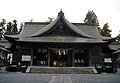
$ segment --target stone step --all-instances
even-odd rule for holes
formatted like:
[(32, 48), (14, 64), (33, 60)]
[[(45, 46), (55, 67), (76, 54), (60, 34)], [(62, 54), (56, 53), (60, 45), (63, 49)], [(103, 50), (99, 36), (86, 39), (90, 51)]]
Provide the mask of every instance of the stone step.
[(0, 67), (0, 72), (7, 72), (6, 69), (6, 67)]
[(28, 69), (27, 67), (26, 73), (40, 73), (53, 74), (93, 74), (94, 72), (93, 68), (94, 69), (95, 68), (89, 67), (44, 67), (32, 66), (28, 66)]

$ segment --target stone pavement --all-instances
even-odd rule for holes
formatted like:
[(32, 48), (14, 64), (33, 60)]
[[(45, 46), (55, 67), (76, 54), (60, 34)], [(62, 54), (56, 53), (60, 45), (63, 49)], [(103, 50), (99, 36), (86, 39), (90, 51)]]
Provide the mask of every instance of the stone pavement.
[(72, 83), (71, 77), (64, 74), (60, 74), (62, 75), (54, 76), (53, 76), (51, 81), (48, 83)]
[(8, 72), (6, 73), (0, 73), (0, 83), (120, 83), (120, 74), (116, 73), (118, 74), (40, 74), (28, 73), (24, 73), (16, 72), (18, 73), (12, 72)]

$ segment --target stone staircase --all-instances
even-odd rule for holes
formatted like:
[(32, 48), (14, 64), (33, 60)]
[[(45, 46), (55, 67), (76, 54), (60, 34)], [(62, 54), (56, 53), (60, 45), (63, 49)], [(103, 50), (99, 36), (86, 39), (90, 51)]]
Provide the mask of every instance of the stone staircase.
[(27, 71), (26, 69), (26, 73), (36, 73), (49, 74), (90, 74), (97, 73), (94, 67), (48, 67), (34, 66), (28, 66)]

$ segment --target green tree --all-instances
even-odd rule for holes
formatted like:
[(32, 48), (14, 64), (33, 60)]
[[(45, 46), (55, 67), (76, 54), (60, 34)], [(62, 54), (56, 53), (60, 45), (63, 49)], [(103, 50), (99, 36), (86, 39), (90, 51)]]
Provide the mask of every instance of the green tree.
[(4, 34), (5, 30), (5, 28), (6, 20), (4, 19), (2, 19), (0, 23), (0, 37), (1, 39)]
[(88, 11), (88, 13), (87, 13), (85, 18), (84, 21), (86, 24), (91, 24), (96, 26), (99, 33), (101, 33), (101, 28), (99, 27), (99, 23), (98, 19), (96, 15), (93, 11)]
[(109, 29), (109, 26), (107, 22), (106, 24), (104, 24), (103, 28), (101, 30), (100, 34), (103, 36), (111, 37), (111, 34), (109, 34), (113, 31)]
[(13, 25), (12, 34), (18, 34), (17, 22), (16, 20), (13, 20)]
[(12, 23), (10, 22), (7, 23), (7, 28), (5, 34), (9, 34), (7, 35), (11, 34), (12, 30), (13, 26), (12, 28)]
[(120, 32), (117, 37), (116, 35), (116, 42), (120, 42)]
[(97, 26), (99, 26), (99, 22), (97, 17), (95, 13), (92, 11), (88, 11), (88, 13), (87, 13), (85, 18), (84, 21), (86, 24), (93, 24)]

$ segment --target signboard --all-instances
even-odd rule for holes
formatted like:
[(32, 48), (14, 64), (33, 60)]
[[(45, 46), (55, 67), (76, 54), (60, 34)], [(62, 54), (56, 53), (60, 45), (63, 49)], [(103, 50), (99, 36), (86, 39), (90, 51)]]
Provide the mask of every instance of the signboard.
[(22, 55), (22, 61), (31, 61), (31, 56), (29, 55)]
[(112, 62), (111, 58), (104, 58), (104, 62)]

